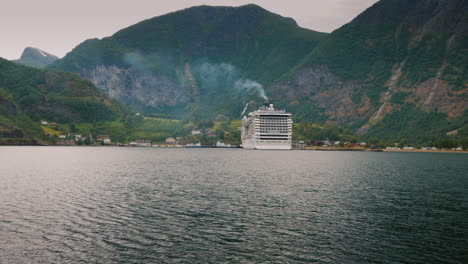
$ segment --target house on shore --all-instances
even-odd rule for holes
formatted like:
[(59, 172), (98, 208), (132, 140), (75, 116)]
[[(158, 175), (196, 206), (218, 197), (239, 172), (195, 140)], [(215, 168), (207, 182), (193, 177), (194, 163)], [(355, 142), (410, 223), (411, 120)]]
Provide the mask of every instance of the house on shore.
[(72, 138), (73, 137), (75, 141), (83, 141), (86, 139), (80, 134), (72, 134)]
[(104, 143), (105, 144), (111, 144), (111, 140), (109, 135), (98, 135), (96, 138), (96, 140)]
[(176, 144), (176, 139), (173, 137), (169, 137), (167, 138), (166, 138), (165, 142), (168, 144)]

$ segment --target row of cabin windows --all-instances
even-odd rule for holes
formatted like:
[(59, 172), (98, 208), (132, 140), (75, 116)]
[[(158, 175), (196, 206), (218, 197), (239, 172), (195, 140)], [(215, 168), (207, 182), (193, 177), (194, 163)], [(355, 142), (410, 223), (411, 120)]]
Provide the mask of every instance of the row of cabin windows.
[(282, 127), (287, 127), (290, 125), (286, 124), (277, 124), (271, 123), (273, 124), (262, 124), (259, 126), (264, 127), (279, 127), (277, 126)]
[(282, 121), (261, 121), (259, 122), (254, 123), (256, 124), (292, 124), (292, 122)]
[(260, 133), (287, 133), (290, 131), (286, 130), (260, 130)]
[(289, 141), (286, 140), (280, 140), (282, 141), (278, 140), (261, 140), (258, 142), (263, 143), (285, 143)]
[(286, 117), (264, 117), (260, 118), (260, 120), (287, 120), (290, 118)]

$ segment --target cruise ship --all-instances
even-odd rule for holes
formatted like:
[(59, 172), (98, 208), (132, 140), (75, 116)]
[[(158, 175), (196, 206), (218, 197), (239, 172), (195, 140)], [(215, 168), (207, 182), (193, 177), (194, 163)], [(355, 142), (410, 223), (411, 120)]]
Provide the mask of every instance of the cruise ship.
[(261, 106), (259, 110), (250, 113), (242, 119), (242, 124), (241, 135), (243, 148), (249, 149), (270, 150), (290, 150), (292, 145), (292, 127), (293, 123), (290, 112), (288, 113), (283, 110), (275, 110), (273, 104), (266, 104)]

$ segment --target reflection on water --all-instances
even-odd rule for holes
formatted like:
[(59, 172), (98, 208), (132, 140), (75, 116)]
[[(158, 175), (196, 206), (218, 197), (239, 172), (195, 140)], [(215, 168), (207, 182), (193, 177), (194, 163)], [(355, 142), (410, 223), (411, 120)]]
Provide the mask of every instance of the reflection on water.
[(303, 151), (255, 151), (236, 149), (180, 149), (81, 147), (1, 147), (0, 200), (0, 263), (168, 263), (269, 262), (308, 263), (461, 263), (467, 259), (468, 209), (468, 154), (329, 152)]

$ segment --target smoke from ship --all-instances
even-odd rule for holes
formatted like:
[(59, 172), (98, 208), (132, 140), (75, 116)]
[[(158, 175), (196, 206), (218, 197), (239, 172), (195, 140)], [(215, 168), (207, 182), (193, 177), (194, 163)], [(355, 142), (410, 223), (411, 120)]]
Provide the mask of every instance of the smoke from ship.
[(250, 80), (246, 79), (240, 79), (236, 81), (234, 85), (235, 89), (237, 89), (243, 92), (253, 93), (257, 93), (260, 97), (268, 101), (268, 97), (267, 97), (262, 85), (255, 81)]

